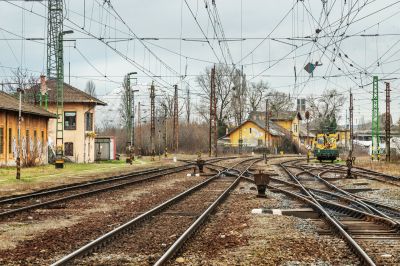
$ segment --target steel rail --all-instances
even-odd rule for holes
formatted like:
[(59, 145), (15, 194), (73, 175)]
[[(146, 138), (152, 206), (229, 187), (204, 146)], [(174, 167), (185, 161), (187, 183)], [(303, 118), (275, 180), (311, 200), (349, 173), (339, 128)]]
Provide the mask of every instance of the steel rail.
[[(256, 161), (251, 164), (243, 171), (241, 171), (239, 175), (238, 173), (237, 177), (231, 185), (211, 204), (196, 220), (169, 248), (155, 264), (154, 262), (154, 266), (159, 266), (164, 264), (176, 254), (181, 248), (184, 244), (198, 229), (215, 209), (218, 205), (222, 203), (231, 191), (237, 186), (244, 174), (251, 166), (257, 162)], [(257, 160), (261, 162), (262, 159)]]
[[(376, 214), (380, 215), (380, 216), (390, 220), (394, 223), (399, 224), (399, 222), (398, 222), (376, 208), (358, 198), (354, 195), (334, 185), (321, 177), (321, 174), (332, 171), (338, 171), (336, 170), (325, 170), (321, 172), (317, 175), (307, 170), (300, 166), (293, 166), (296, 168), (300, 168), (304, 174), (305, 173), (306, 173), (311, 175), (316, 178), (317, 178), (317, 180), (323, 183), (329, 188), (335, 191), (337, 191), (347, 196), (351, 203), (355, 204), (359, 206), (363, 209), (372, 214)], [(298, 173), (295, 175), (298, 179), (298, 175), (302, 173)]]
[[(385, 216), (379, 216), (369, 213), (365, 212), (346, 206), (338, 204), (333, 203), (336, 207), (340, 205), (341, 208), (345, 211), (350, 211), (358, 214), (353, 217), (359, 218), (361, 214), (372, 219), (376, 220), (377, 222), (386, 223), (389, 227), (393, 227), (400, 228), (398, 222), (389, 217)], [(313, 194), (317, 193), (326, 194), (332, 197), (343, 199), (345, 201), (354, 203), (354, 201), (348, 198), (343, 195), (338, 194), (328, 191), (312, 188), (305, 186), (305, 188), (313, 192)], [(272, 177), (270, 177), (271, 182), (279, 183), (299, 189), (302, 188), (298, 184), (291, 182), (279, 179)], [(387, 208), (391, 210), (400, 214), (400, 210), (393, 207), (382, 204), (374, 203), (384, 208)], [(244, 177), (244, 179), (250, 182), (254, 183), (254, 180), (248, 177)], [(326, 205), (327, 204), (332, 202), (322, 198), (321, 199), (326, 201)], [(317, 201), (321, 203), (320, 199)]]
[[(337, 197), (341, 197), (342, 199), (349, 200), (354, 204), (355, 203), (361, 206), (366, 207), (374, 213), (378, 214), (385, 218), (390, 219), (394, 222), (398, 224), (398, 222), (381, 211), (376, 208), (377, 207), (383, 208), (389, 212), (393, 214), (399, 214), (400, 210), (395, 208), (396, 207), (386, 205), (381, 203), (372, 201), (352, 194), (337, 187), (332, 184), (325, 179), (320, 175), (330, 172), (338, 172), (344, 170), (340, 170), (334, 169), (324, 170), (318, 174), (318, 176), (308, 170), (304, 170), (304, 165), (299, 166), (295, 166), (285, 165), (286, 167), (297, 168), (301, 168), (302, 172), (310, 174), (323, 182), (328, 185), (332, 189), (340, 192), (345, 195), (349, 197), (350, 199), (344, 197), (334, 193), (331, 194)], [(302, 160), (294, 160), (283, 163), (284, 164), (292, 162), (297, 162)], [(321, 190), (322, 193), (328, 194), (329, 192)], [(337, 168), (342, 165), (336, 165), (332, 168)], [(311, 170), (321, 170), (320, 167)], [(307, 188), (313, 190), (318, 191), (318, 189)], [(301, 173), (297, 173), (296, 176), (300, 175)], [(370, 206), (374, 204), (376, 206)]]
[(294, 181), (300, 185), (302, 191), (306, 193), (309, 197), (309, 199), (292, 192), (281, 189), (277, 187), (270, 186), (270, 187), (289, 195), (299, 198), (307, 202), (316, 208), (325, 218), (328, 222), (334, 229), (334, 230), (338, 232), (347, 243), (350, 247), (357, 255), (364, 264), (369, 265), (377, 265), (373, 261), (363, 249), (359, 245), (343, 228), (324, 208), (314, 196), (314, 195), (307, 190), (297, 179), (293, 174), (288, 171), (283, 164), (279, 164), (284, 170)]
[[(400, 177), (382, 173), (369, 169), (357, 166), (353, 166), (352, 168), (354, 169), (358, 169), (360, 171), (354, 172), (358, 174), (367, 174), (385, 177), (394, 181), (400, 181)], [(324, 164), (324, 166), (328, 166), (336, 168), (346, 168), (346, 166), (341, 164), (336, 163), (334, 164)], [(348, 169), (344, 169), (345, 172)]]
[[(372, 266), (377, 265), (373, 261), (368, 255), (358, 244), (342, 227), (320, 204), (312, 200), (313, 196), (309, 197), (277, 187), (269, 185), (267, 187), (283, 194), (285, 194), (298, 199), (304, 202), (309, 204), (315, 210), (320, 213), (331, 226), (333, 230), (339, 233), (339, 234), (356, 254), (363, 263), (363, 264)], [(244, 179), (254, 183), (254, 180), (250, 178), (246, 178)]]
[[(227, 170), (224, 170), (200, 183), (179, 194), (155, 207), (148, 211), (121, 225), (96, 239), (90, 242), (66, 256), (51, 264), (53, 266), (66, 265), (74, 260), (79, 257), (89, 254), (105, 245), (107, 242), (111, 241), (124, 232), (139, 224), (144, 221), (148, 219), (152, 216), (160, 212), (166, 208), (191, 194), (196, 191), (205, 186), (212, 181), (217, 178)], [(234, 165), (231, 169), (240, 164), (253, 159), (248, 159)]]
[[(67, 185), (56, 186), (48, 189), (45, 189), (30, 193), (23, 194), (15, 196), (4, 197), (0, 197), (0, 204), (7, 204), (35, 197), (45, 196), (62, 192), (70, 191), (71, 190), (85, 188), (91, 186), (100, 185), (104, 183), (110, 183), (115, 181), (119, 181), (146, 174), (156, 173), (159, 172), (176, 169), (183, 167), (194, 165), (195, 163), (194, 161), (186, 160), (180, 160), (186, 163), (186, 165), (178, 166), (163, 168), (156, 168), (148, 169), (141, 171), (137, 171), (126, 174), (113, 176), (104, 178), (86, 181)], [(218, 161), (226, 159), (221, 157), (206, 160), (205, 164), (206, 163)], [(225, 157), (227, 159), (231, 159), (231, 157)]]
[[(314, 177), (320, 182), (322, 183), (329, 188), (335, 191), (337, 191), (351, 198), (356, 202), (357, 202), (359, 206), (360, 206), (368, 212), (372, 213), (374, 212), (369, 206), (358, 199), (353, 195), (334, 185), (324, 179), (320, 176), (321, 172), (317, 175), (307, 170), (300, 166), (290, 166), (293, 168), (298, 168), (302, 170), (303, 171), (294, 175), (296, 176), (294, 177), (299, 178), (298, 176), (303, 173), (306, 173)], [(281, 164), (282, 167), (287, 166), (283, 164), (285, 163)], [(325, 170), (328, 171), (330, 170)]]
[(113, 185), (107, 187), (96, 189), (75, 194), (43, 202), (14, 209), (6, 211), (0, 213), (0, 218), (6, 217), (18, 213), (25, 211), (47, 206), (57, 203), (63, 202), (69, 200), (88, 196), (102, 192), (121, 188), (142, 182), (151, 180), (155, 178), (165, 176), (165, 175), (175, 173), (189, 169), (189, 166), (182, 167), (177, 169), (172, 169), (168, 171), (163, 171), (155, 175), (150, 176), (139, 179), (128, 181), (124, 183)]
[[(353, 200), (353, 203), (355, 203), (362, 207), (369, 212), (378, 214), (385, 218), (390, 219), (394, 222), (398, 224), (399, 223), (375, 207), (370, 205), (372, 204), (365, 201), (368, 201), (360, 198), (353, 194), (343, 190), (334, 185), (327, 180), (321, 176), (327, 173), (343, 173), (346, 171), (339, 169), (333, 169), (321, 170), (320, 168), (316, 168), (311, 170), (306, 170), (303, 165), (301, 166), (288, 166), (294, 168), (301, 168), (304, 172), (312, 175), (332, 189), (338, 191), (343, 194), (347, 196)], [(382, 207), (389, 210), (393, 214), (393, 207), (375, 203), (374, 205), (378, 205), (378, 207)], [(384, 180), (377, 179), (375, 180), (388, 182), (392, 185), (400, 186), (399, 184), (392, 183)], [(311, 172), (313, 170), (318, 170), (320, 171), (317, 175)], [(365, 173), (357, 173), (357, 175), (365, 175)], [(332, 168), (339, 168), (339, 165), (337, 165)], [(302, 173), (298, 173), (296, 176), (300, 175)], [(368, 177), (368, 178), (376, 179), (372, 177)]]
[(44, 196), (72, 190), (77, 189), (88, 187), (105, 183), (110, 183), (114, 181), (119, 181), (146, 174), (156, 173), (159, 172), (186, 167), (190, 166), (191, 164), (181, 166), (165, 168), (161, 168), (139, 171), (127, 174), (114, 176), (102, 179), (99, 179), (91, 181), (87, 181), (70, 185), (64, 186), (53, 187), (53, 188), (35, 192), (0, 199), (0, 204), (5, 204), (14, 202), (39, 196)]

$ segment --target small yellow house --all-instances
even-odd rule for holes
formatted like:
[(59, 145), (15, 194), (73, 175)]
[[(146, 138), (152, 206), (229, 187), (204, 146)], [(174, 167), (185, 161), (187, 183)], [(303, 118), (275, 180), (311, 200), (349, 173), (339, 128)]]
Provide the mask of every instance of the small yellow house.
[(268, 146), (274, 147), (280, 140), (284, 135), (281, 128), (272, 122), (270, 122), (269, 131), (265, 129), (265, 124), (263, 124), (258, 121), (248, 119), (239, 126), (231, 130), (227, 135), (222, 138), (228, 141), (224, 144), (227, 146), (234, 147), (239, 147), (240, 131), (241, 129), (242, 139), (242, 147), (258, 147), (265, 146), (265, 140)]
[[(280, 111), (271, 113), (270, 118), (271, 121), (286, 131), (286, 133), (290, 134), (292, 140), (299, 144), (301, 139), (299, 138), (300, 132), (300, 125), (302, 118), (300, 112), (294, 111)], [(257, 121), (265, 121), (265, 112), (254, 111), (249, 114), (249, 119)]]
[(242, 135), (242, 147), (263, 147), (266, 145), (267, 147), (276, 148), (282, 144), (287, 145), (288, 140), (297, 147), (298, 150), (301, 149), (300, 136), (300, 122), (302, 118), (299, 112), (293, 111), (284, 111), (271, 115), (268, 130), (265, 125), (265, 112), (254, 111), (249, 114), (249, 118), (240, 125), (233, 129), (220, 139), (220, 143), (223, 143), (225, 147), (239, 147), (240, 131)]

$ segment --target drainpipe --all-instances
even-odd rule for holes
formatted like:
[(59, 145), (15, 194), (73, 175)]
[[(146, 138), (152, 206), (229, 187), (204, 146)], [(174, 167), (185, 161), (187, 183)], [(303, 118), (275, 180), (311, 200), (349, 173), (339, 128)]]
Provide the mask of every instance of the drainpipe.
[[(86, 138), (87, 140), (86, 131), (86, 121), (84, 116), (84, 131), (83, 129), (84, 135), (84, 162), (86, 162)], [(87, 139), (89, 140), (87, 146), (88, 144), (88, 163), (90, 163), (90, 158), (91, 144), (90, 137)], [(92, 107), (89, 106), (89, 109), (87, 111), (88, 113), (97, 106), (96, 102), (95, 105)], [(92, 130), (93, 132), (94, 130), (94, 115), (93, 113)], [(92, 100), (92, 98), (90, 101), (91, 104)], [(85, 114), (84, 115), (85, 117)]]

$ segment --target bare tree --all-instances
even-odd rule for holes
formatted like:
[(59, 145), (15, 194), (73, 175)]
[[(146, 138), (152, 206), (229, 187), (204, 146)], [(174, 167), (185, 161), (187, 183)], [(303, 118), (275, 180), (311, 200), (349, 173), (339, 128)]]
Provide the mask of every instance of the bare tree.
[(90, 81), (87, 81), (85, 89), (85, 92), (93, 97), (96, 97), (96, 88), (95, 84), (92, 80), (88, 80)]
[(280, 111), (293, 109), (293, 104), (291, 99), (289, 95), (285, 93), (274, 90), (272, 90), (265, 96), (268, 96), (270, 109), (273, 114), (275, 114), (279, 112)]
[(188, 87), (187, 86), (186, 91), (185, 105), (186, 111), (186, 121), (189, 126), (190, 123), (191, 107), (190, 102), (191, 104), (190, 92), (190, 88)]
[(232, 76), (234, 85), (232, 96), (231, 105), (231, 109), (232, 115), (235, 121), (235, 124), (238, 125), (245, 119), (245, 114), (247, 111), (245, 107), (246, 107), (247, 99), (247, 88), (246, 77), (240, 70), (236, 70), (234, 75), (233, 78)]
[(248, 111), (257, 111), (263, 99), (263, 95), (267, 95), (269, 90), (270, 90), (270, 87), (267, 82), (265, 82), (261, 80), (262, 81), (260, 81), (256, 83), (250, 83), (247, 89), (249, 109), (251, 109)]
[[(234, 86), (233, 80), (232, 78), (233, 72), (231, 67), (224, 65), (217, 65), (216, 68), (216, 73), (215, 77), (216, 81), (217, 112), (217, 119), (219, 125), (225, 125), (230, 116), (230, 108), (232, 89)], [(197, 109), (200, 115), (208, 122), (209, 116), (209, 110), (211, 75), (211, 67), (208, 67), (203, 74), (197, 77), (196, 81), (202, 91), (202, 100)]]
[(35, 104), (39, 103), (39, 97), (40, 87), (34, 85), (37, 85), (39, 81), (39, 78), (34, 76), (25, 71), (20, 68), (16, 68), (18, 69), (12, 71), (13, 75), (10, 80), (6, 79), (3, 83), (4, 83), (6, 92), (12, 95), (16, 95), (18, 88), (25, 89), (30, 88), (29, 93), (23, 95), (23, 100), (30, 103)]
[(346, 97), (338, 92), (336, 89), (331, 89), (324, 92), (321, 96), (317, 97), (313, 96), (308, 97), (307, 101), (308, 101), (310, 108), (312, 121), (315, 127), (316, 126), (321, 130), (325, 129), (326, 126), (334, 121), (334, 122), (340, 118), (339, 115), (340, 111), (345, 103)]
[(173, 117), (174, 107), (174, 97), (166, 92), (164, 92), (161, 97), (157, 97), (156, 99), (158, 104), (156, 105), (161, 106), (162, 106), (163, 114), (166, 107), (167, 111), (167, 117)]

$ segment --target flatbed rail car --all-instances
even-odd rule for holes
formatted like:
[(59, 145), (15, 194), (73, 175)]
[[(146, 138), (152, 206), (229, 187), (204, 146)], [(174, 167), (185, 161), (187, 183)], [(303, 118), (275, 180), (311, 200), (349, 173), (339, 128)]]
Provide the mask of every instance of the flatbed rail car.
[(335, 161), (339, 154), (337, 147), (337, 133), (320, 133), (316, 135), (316, 136), (314, 148), (314, 156), (320, 161), (326, 160)]

